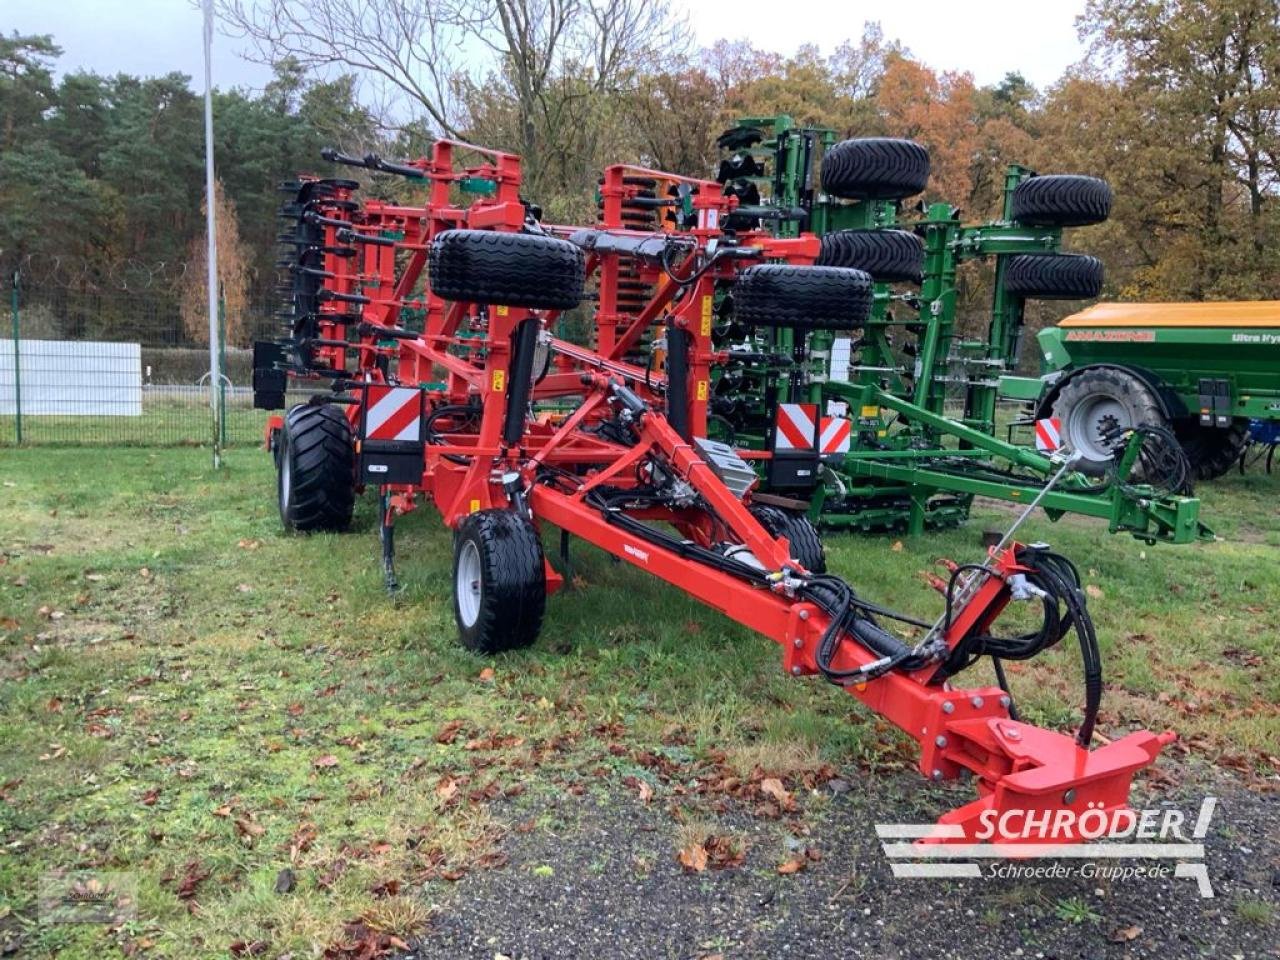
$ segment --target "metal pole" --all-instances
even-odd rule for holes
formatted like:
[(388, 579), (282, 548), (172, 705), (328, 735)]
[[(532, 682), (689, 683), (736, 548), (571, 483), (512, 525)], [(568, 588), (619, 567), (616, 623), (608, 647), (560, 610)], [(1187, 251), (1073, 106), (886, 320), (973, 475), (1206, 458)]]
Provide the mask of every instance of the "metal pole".
[(218, 327), (218, 300), (213, 127), (211, 50), (214, 24), (212, 0), (203, 0), (204, 33), (203, 39), (205, 85), (205, 100), (204, 109), (207, 225), (207, 287), (209, 331), (210, 395), (212, 420), (213, 466), (217, 470), (221, 465), (221, 442), (219, 388), (221, 380)]
[(15, 418), (15, 438), (18, 445), (23, 444), (21, 397), (21, 386), (19, 296), (20, 273), (15, 269), (12, 278), (12, 291), (11, 300), (14, 380)]
[[(219, 333), (219, 370), (226, 370), (225, 352), (226, 340), (226, 319), (225, 300), (220, 293), (218, 301)], [(219, 392), (219, 408), (218, 415), (219, 433), (221, 446), (225, 448), (226, 442), (226, 393), (227, 377), (220, 377), (218, 386)]]

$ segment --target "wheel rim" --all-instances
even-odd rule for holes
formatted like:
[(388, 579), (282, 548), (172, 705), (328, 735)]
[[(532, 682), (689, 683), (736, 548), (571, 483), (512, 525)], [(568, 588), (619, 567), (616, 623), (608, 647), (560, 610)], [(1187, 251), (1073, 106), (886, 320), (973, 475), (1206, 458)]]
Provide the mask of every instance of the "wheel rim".
[(280, 461), (280, 478), (279, 501), (281, 511), (283, 515), (287, 515), (290, 497), (292, 468), (291, 459), (286, 449)]
[(1067, 418), (1066, 432), (1071, 448), (1089, 460), (1097, 462), (1111, 459), (1116, 443), (1105, 440), (1104, 436), (1115, 428), (1128, 428), (1133, 426), (1131, 417), (1125, 406), (1114, 397), (1103, 394), (1094, 394), (1084, 398), (1073, 407)]
[(482, 589), (481, 562), (478, 549), (473, 541), (468, 540), (462, 546), (459, 552), (455, 575), (455, 588), (459, 617), (463, 626), (469, 628), (475, 624), (479, 617), (482, 599)]

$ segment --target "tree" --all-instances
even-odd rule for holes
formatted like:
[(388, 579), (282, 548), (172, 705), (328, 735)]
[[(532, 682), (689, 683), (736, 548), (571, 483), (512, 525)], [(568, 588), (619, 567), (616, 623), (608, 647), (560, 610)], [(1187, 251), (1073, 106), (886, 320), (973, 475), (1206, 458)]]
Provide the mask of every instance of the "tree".
[(0, 36), (0, 115), (3, 119), (0, 129), (0, 150), (7, 150), (16, 146), (15, 131), (36, 122), (55, 98), (50, 65), (63, 51), (53, 43), (51, 35), (20, 35), (15, 31), (8, 37)]
[[(224, 310), (224, 334), (227, 345), (247, 346), (249, 338), (245, 321), (253, 253), (241, 240), (235, 205), (226, 196), (220, 181), (215, 181), (214, 199), (219, 293)], [(197, 233), (190, 243), (180, 290), (180, 310), (187, 337), (196, 342), (206, 341), (208, 333), (207, 260), (207, 233)], [(202, 216), (207, 210), (207, 203), (201, 203)]]

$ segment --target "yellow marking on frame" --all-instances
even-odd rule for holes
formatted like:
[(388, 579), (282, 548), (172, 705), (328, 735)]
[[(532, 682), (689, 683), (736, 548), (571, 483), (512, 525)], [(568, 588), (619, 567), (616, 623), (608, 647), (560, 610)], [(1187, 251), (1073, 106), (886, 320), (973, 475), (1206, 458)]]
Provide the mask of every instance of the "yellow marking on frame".
[(713, 303), (713, 298), (711, 295), (703, 296), (701, 307), (701, 327), (700, 331), (702, 336), (710, 336), (712, 327)]
[(505, 317), (509, 315), (509, 306), (498, 305), (495, 309), (496, 316), (501, 317)]
[(879, 417), (879, 410), (878, 406), (867, 406), (865, 405), (861, 407), (861, 417), (866, 418)]
[(496, 392), (501, 393), (505, 391), (505, 370), (501, 369), (495, 369), (492, 373), (492, 389)]
[(705, 380), (698, 380), (696, 387), (696, 399), (699, 401), (706, 401), (708, 397), (708, 382)]
[(472, 499), (469, 503), (469, 513), (477, 513), (481, 508), (481, 501), (478, 499)]

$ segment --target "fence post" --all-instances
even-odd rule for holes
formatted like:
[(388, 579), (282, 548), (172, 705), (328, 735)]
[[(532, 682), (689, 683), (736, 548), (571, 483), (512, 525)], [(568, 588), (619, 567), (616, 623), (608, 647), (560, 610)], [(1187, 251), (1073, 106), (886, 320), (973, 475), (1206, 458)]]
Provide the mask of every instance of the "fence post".
[(20, 273), (16, 269), (12, 276), (11, 310), (12, 316), (13, 361), (14, 379), (15, 419), (15, 438), (18, 445), (23, 444), (21, 390), (20, 335), (19, 302), (19, 293)]

